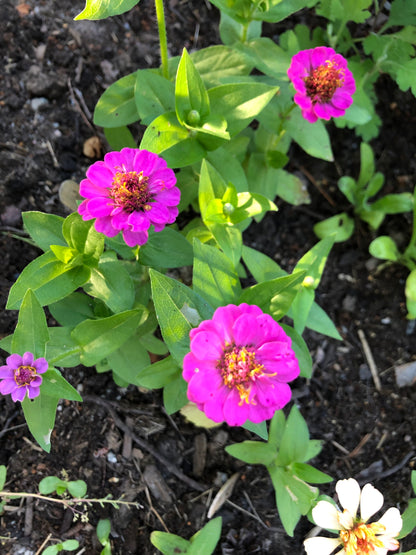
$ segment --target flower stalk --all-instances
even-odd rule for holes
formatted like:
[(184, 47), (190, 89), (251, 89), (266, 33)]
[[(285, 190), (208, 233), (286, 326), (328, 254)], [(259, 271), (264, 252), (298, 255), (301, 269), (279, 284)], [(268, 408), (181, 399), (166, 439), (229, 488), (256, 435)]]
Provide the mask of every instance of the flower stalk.
[(168, 79), (169, 78), (168, 57), (167, 41), (166, 24), (164, 10), (163, 0), (155, 0), (156, 13), (158, 26), (159, 39), (161, 60), (162, 70), (163, 76)]

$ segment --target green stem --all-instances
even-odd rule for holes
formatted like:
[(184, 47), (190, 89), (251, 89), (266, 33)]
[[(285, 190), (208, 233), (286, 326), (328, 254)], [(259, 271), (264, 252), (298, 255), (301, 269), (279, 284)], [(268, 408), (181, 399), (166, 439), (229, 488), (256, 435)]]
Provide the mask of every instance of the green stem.
[(168, 56), (166, 27), (164, 11), (163, 0), (155, 0), (156, 13), (158, 26), (160, 49), (161, 61), (163, 76), (169, 79)]

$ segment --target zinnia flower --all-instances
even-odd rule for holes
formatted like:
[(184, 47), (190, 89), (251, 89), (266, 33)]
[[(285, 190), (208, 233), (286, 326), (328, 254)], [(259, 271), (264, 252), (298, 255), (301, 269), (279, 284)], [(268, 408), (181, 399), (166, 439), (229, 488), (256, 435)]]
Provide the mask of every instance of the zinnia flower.
[(263, 313), (258, 306), (243, 304), (237, 306), (232, 304), (217, 309), (211, 320), (202, 321), (198, 327), (190, 331), (190, 351), (183, 359), (183, 377), (188, 383), (188, 398), (213, 421), (218, 422), (226, 421), (229, 425), (236, 426), (244, 424), (248, 420), (257, 423), (273, 417), (274, 413), (288, 403), (291, 397), (291, 390), (287, 383), (299, 376), (299, 365), (291, 346), (291, 340), (280, 326), (270, 315)]
[(14, 402), (24, 400), (26, 393), (31, 400), (40, 394), (40, 386), (42, 382), (42, 378), (39, 374), (45, 373), (48, 369), (48, 362), (43, 358), (34, 359), (34, 355), (29, 352), (25, 352), (23, 356), (16, 354), (10, 355), (6, 360), (6, 365), (0, 367), (0, 393), (4, 395), (10, 394)]
[(315, 122), (319, 118), (328, 120), (332, 117), (344, 116), (346, 110), (352, 103), (352, 95), (355, 91), (355, 83), (353, 75), (347, 67), (347, 60), (341, 55), (336, 53), (332, 48), (320, 46), (315, 48), (298, 52), (292, 59), (287, 73), (294, 86), (296, 92), (294, 99), (301, 109), (303, 117), (311, 123)]
[[(384, 500), (382, 493), (376, 489), (370, 484), (366, 484), (361, 491), (358, 482), (353, 479), (337, 481), (336, 488), (340, 504), (344, 509), (342, 513), (328, 501), (319, 501), (312, 511), (312, 515), (315, 523), (323, 528), (333, 530), (339, 530), (339, 538), (314, 537), (305, 540), (304, 546), (308, 555), (330, 555), (336, 548), (342, 548), (335, 554), (340, 555), (386, 555), (389, 550), (395, 550), (399, 549), (399, 543), (396, 539), (402, 527), (402, 519), (397, 508), (389, 508), (378, 522), (367, 523), (368, 519), (374, 515), (382, 507)], [(360, 505), (360, 518), (356, 515)]]
[(175, 172), (167, 167), (166, 161), (155, 154), (145, 150), (124, 148), (119, 152), (111, 152), (106, 154), (103, 161), (95, 162), (86, 172), (87, 179), (80, 182), (80, 195), (86, 198), (77, 209), (84, 221), (96, 218), (95, 229), (109, 237), (113, 237), (121, 231), (126, 244), (131, 247), (144, 244), (148, 238), (148, 229), (152, 224), (155, 231), (161, 231), (166, 225), (174, 222), (178, 214), (178, 206), (180, 199), (180, 190), (175, 186), (176, 182)]

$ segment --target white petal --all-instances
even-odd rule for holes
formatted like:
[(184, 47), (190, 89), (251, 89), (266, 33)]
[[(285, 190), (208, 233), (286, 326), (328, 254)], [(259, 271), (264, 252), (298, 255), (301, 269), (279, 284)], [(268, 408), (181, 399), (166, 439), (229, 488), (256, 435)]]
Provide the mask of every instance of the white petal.
[(383, 536), (388, 536), (394, 538), (399, 535), (401, 529), (403, 524), (401, 515), (397, 508), (389, 508), (378, 522), (386, 527), (385, 533), (384, 531)]
[(304, 541), (304, 547), (306, 551), (307, 555), (330, 555), (340, 544), (340, 540), (336, 538), (315, 537), (313, 538), (309, 538)]
[(322, 500), (323, 501), (319, 501), (312, 511), (312, 515), (314, 520), (317, 525), (325, 529), (334, 530), (340, 530), (341, 528), (338, 517), (339, 511), (330, 502)]
[(374, 548), (374, 554), (377, 555), (387, 555), (388, 550), (384, 548), (376, 548), (378, 547)]
[(381, 509), (384, 501), (384, 498), (381, 492), (375, 488), (370, 484), (366, 484), (363, 488), (361, 493), (360, 508), (360, 514), (361, 518), (365, 523), (372, 516)]
[(360, 487), (357, 481), (351, 478), (349, 479), (341, 480), (337, 482), (336, 487), (336, 491), (338, 495), (339, 501), (342, 507), (348, 510), (354, 519), (356, 517), (359, 504), (360, 500)]

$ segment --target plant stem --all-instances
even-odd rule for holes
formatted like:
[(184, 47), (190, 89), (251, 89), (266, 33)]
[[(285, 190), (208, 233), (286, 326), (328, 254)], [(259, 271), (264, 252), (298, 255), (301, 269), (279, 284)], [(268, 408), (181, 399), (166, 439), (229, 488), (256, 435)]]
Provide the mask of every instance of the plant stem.
[(94, 498), (83, 498), (61, 499), (46, 496), (39, 494), (23, 492), (18, 492), (0, 491), (0, 497), (4, 497), (11, 500), (18, 498), (33, 498), (49, 502), (57, 503), (63, 505), (67, 508), (70, 508), (74, 505), (86, 503), (85, 504), (97, 503), (101, 505), (106, 503), (113, 505), (122, 505), (139, 507), (140, 505), (135, 502), (124, 501), (119, 499), (117, 500), (105, 498), (100, 499)]
[(156, 13), (158, 26), (160, 49), (161, 61), (163, 76), (169, 79), (168, 58), (167, 42), (166, 25), (164, 11), (163, 0), (155, 0)]

